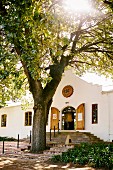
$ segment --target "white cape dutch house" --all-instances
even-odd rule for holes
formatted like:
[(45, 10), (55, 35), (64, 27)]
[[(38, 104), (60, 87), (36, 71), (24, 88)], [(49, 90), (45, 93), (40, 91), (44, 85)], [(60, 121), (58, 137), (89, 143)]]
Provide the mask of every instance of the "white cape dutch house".
[[(105, 91), (107, 92), (102, 91), (102, 86), (98, 85), (94, 85), (85, 81), (78, 77), (73, 74), (71, 70), (67, 70), (64, 74), (55, 94), (53, 98), (52, 104), (48, 118), (48, 121), (46, 129), (47, 132), (54, 129), (62, 131), (69, 131), (70, 133), (73, 131), (79, 131), (90, 132), (98, 137), (99, 137), (105, 141), (113, 141), (113, 91)], [(8, 106), (0, 109), (0, 136), (5, 136), (17, 138), (18, 134), (20, 135), (20, 138), (25, 138), (30, 135), (30, 131), (32, 130), (33, 105), (31, 104), (26, 110), (22, 110), (21, 106), (20, 104), (16, 105)]]

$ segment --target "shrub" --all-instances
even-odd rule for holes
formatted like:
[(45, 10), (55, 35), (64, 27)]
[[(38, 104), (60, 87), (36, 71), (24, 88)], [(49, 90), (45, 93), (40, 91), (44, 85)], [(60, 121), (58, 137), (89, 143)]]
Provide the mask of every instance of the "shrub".
[(2, 140), (7, 141), (16, 141), (16, 139), (12, 137), (1, 137), (0, 135), (0, 141), (4, 141)]
[(52, 161), (59, 162), (64, 162), (66, 163), (71, 162), (78, 165), (86, 165), (86, 164), (92, 167), (99, 168), (109, 168), (107, 169), (112, 170), (113, 166), (113, 146), (112, 142), (111, 144), (100, 143), (90, 144), (82, 143), (80, 146), (76, 146), (72, 149), (70, 149), (66, 152), (64, 152), (60, 155), (56, 155), (52, 157)]

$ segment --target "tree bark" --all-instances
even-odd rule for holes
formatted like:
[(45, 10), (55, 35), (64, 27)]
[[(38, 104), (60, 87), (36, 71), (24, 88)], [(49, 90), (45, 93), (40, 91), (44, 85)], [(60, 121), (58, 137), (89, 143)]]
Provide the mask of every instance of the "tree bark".
[(35, 104), (34, 109), (33, 125), (32, 130), (32, 139), (31, 152), (35, 153), (39, 153), (37, 152), (42, 151), (46, 149), (46, 128), (45, 113), (45, 107), (44, 103), (40, 104), (40, 103), (36, 105)]
[(66, 60), (64, 58), (61, 63), (56, 65), (55, 66), (50, 68), (50, 74), (52, 78), (51, 82), (48, 83), (44, 89), (43, 89), (40, 81), (39, 80), (35, 80), (29, 75), (28, 79), (30, 86), (30, 90), (33, 96), (34, 102), (34, 113), (33, 122), (32, 133), (32, 137), (31, 152), (36, 153), (37, 153), (46, 149), (46, 124), (49, 112), (50, 107), (52, 102), (52, 99), (58, 86), (60, 82), (62, 77), (62, 73), (64, 72), (64, 69), (67, 64)]

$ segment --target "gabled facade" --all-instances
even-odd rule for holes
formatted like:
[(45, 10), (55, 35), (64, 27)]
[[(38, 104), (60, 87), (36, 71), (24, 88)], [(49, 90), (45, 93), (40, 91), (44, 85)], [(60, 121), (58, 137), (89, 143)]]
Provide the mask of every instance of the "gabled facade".
[[(102, 92), (102, 87), (98, 85), (94, 85), (86, 82), (73, 74), (71, 70), (67, 70), (64, 74), (55, 94), (53, 98), (53, 100), (48, 119), (46, 130), (49, 131), (54, 129), (58, 130), (58, 128), (62, 131), (76, 131), (82, 131), (91, 132), (105, 141), (112, 141), (113, 139), (113, 103), (112, 105), (113, 97), (113, 93), (112, 91), (108, 92)], [(32, 104), (26, 109), (28, 110), (23, 110), (21, 109), (21, 105), (11, 106), (10, 106), (0, 109), (0, 136), (8, 136), (17, 138), (18, 134), (20, 135), (20, 138), (24, 138), (30, 135), (30, 131), (32, 130), (33, 105)]]

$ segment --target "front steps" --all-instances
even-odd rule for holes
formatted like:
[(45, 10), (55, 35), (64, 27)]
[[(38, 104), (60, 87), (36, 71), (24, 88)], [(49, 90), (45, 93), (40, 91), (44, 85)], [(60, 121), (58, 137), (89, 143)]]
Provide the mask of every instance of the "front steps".
[[(46, 132), (46, 141), (48, 149), (49, 150), (44, 150), (43, 153), (48, 159), (52, 157), (54, 155), (59, 155), (63, 153), (61, 152), (64, 152), (69, 151), (67, 150), (75, 147), (75, 146), (80, 144), (81, 143), (97, 143), (102, 142), (100, 143), (105, 142), (99, 138), (88, 132), (81, 132), (75, 131), (65, 132), (67, 131), (59, 132), (59, 134), (56, 130), (55, 137), (54, 136), (54, 132), (51, 133), (51, 142), (50, 139), (50, 133), (48, 132)], [(27, 139), (23, 141), (28, 143), (29, 141), (28, 137)], [(69, 143), (65, 142), (68, 140), (65, 139), (71, 139), (71, 140)]]
[(65, 145), (66, 140), (67, 136), (70, 137), (69, 143), (73, 145), (79, 144), (82, 143), (92, 143), (101, 142), (105, 142), (99, 138), (88, 132), (81, 132), (77, 131), (75, 132), (58, 132), (60, 133), (56, 132), (55, 134), (55, 138), (54, 136), (54, 132), (51, 133), (51, 142), (50, 139), (50, 134), (48, 131), (46, 134), (46, 140), (48, 145), (55, 145), (53, 146), (61, 145)]
[(64, 152), (67, 152), (68, 150), (69, 149), (74, 148), (74, 145), (67, 146), (63, 145), (62, 145), (58, 144), (60, 145), (54, 146), (52, 147), (48, 150), (43, 151), (44, 154), (46, 155), (50, 155), (52, 157), (54, 155), (60, 155)]
[[(54, 136), (54, 132), (51, 133), (51, 142), (50, 139), (50, 133), (48, 132), (46, 132), (46, 138), (47, 146), (51, 147), (50, 148), (49, 150), (45, 150), (43, 153), (48, 156), (51, 157), (54, 155), (59, 155), (63, 153), (61, 152), (65, 152), (69, 150), (67, 149), (74, 148), (74, 146), (79, 145), (81, 143), (94, 143), (105, 142), (99, 138), (88, 132), (81, 132), (75, 131), (77, 132), (58, 132), (60, 133), (56, 132), (55, 134), (55, 138)], [(71, 139), (69, 143), (67, 143), (67, 139)]]

